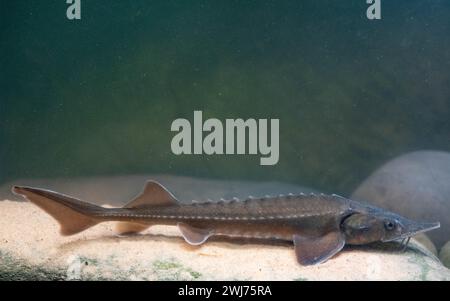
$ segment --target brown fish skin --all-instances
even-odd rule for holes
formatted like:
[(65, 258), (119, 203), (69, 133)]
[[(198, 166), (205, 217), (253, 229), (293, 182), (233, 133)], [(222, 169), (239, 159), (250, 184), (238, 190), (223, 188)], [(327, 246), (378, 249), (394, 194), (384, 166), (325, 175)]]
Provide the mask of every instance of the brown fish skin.
[(416, 233), (436, 228), (438, 224), (419, 224), (379, 208), (366, 205), (335, 195), (316, 194), (279, 196), (253, 199), (185, 204), (178, 202), (173, 195), (157, 182), (149, 181), (141, 194), (122, 208), (104, 208), (52, 191), (36, 188), (14, 186), (13, 192), (23, 196), (47, 212), (61, 224), (61, 235), (72, 235), (80, 232), (101, 222), (110, 221), (120, 221), (118, 228), (121, 233), (140, 232), (152, 225), (177, 225), (188, 243), (195, 245), (203, 243), (212, 235), (235, 237), (245, 237), (294, 241), (297, 258), (300, 264), (305, 265), (317, 264), (327, 260), (341, 250), (345, 244), (363, 244), (375, 241), (386, 241), (408, 237)]

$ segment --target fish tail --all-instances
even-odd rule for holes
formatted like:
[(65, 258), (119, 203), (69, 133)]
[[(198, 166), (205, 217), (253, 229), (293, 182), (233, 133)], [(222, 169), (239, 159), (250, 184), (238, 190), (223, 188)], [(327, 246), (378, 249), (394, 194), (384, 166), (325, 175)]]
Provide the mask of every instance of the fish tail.
[(14, 186), (12, 189), (13, 193), (20, 195), (24, 197), (42, 209), (58, 221), (61, 227), (60, 230), (61, 235), (67, 236), (76, 234), (85, 230), (103, 221), (99, 216), (99, 214), (108, 210), (102, 207), (91, 204), (62, 194), (47, 190), (28, 187)]

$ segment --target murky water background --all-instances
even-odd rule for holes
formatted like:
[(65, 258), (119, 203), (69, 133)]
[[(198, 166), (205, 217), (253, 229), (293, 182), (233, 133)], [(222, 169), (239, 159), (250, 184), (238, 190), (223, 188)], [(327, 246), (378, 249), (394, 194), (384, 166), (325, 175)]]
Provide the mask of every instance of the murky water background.
[[(73, 177), (145, 173), (171, 174), (220, 179), (275, 180), (347, 195), (372, 171), (387, 160), (409, 151), (427, 149), (450, 151), (450, 2), (434, 0), (382, 1), (382, 21), (368, 21), (365, 16), (366, 5), (364, 0), (342, 1), (94, 1), (82, 0), (82, 21), (67, 21), (65, 1), (0, 1), (0, 182), (22, 178)], [(170, 150), (170, 124), (176, 117), (192, 118), (194, 110), (203, 110), (205, 118), (280, 118), (280, 161), (276, 166), (259, 166), (259, 156), (174, 156)]]

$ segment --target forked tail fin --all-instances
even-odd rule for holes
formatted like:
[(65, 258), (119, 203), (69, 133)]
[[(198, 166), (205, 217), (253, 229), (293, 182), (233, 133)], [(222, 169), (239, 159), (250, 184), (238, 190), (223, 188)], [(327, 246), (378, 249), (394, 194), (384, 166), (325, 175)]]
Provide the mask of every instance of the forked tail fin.
[(21, 195), (45, 211), (59, 222), (60, 226), (61, 226), (60, 233), (65, 236), (72, 235), (83, 231), (101, 222), (101, 220), (95, 218), (95, 213), (99, 213), (105, 211), (106, 209), (99, 206), (93, 205), (71, 197), (62, 194), (47, 190), (35, 188), (14, 186), (11, 190), (16, 194)]

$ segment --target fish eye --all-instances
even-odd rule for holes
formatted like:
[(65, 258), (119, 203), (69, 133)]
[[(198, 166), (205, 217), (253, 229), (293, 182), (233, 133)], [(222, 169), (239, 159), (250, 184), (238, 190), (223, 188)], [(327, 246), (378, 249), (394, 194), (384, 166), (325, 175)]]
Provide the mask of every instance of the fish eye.
[(389, 221), (385, 221), (385, 224), (384, 222), (385, 229), (389, 231), (394, 229), (395, 227), (395, 223), (391, 221), (387, 220)]

